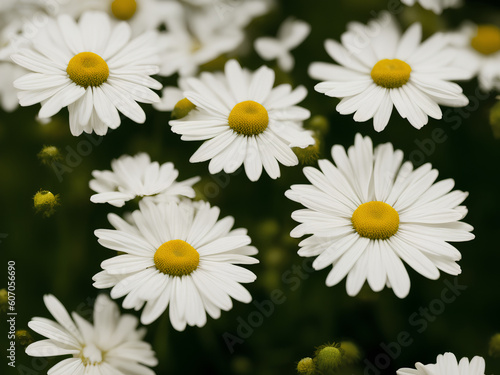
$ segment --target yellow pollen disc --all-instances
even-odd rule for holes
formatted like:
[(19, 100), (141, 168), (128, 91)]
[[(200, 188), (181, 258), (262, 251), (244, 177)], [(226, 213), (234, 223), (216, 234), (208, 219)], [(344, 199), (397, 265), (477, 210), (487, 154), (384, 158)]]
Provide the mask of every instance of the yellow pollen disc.
[(384, 240), (389, 238), (398, 232), (399, 224), (399, 214), (393, 207), (386, 203), (379, 201), (372, 201), (360, 205), (354, 212), (351, 219), (353, 227), (360, 236), (375, 240), (375, 239)]
[(117, 19), (126, 21), (132, 18), (136, 12), (137, 8), (137, 4), (135, 0), (114, 0), (111, 5), (111, 10), (113, 14)]
[(474, 49), (480, 53), (485, 55), (489, 55), (500, 51), (500, 28), (492, 25), (483, 25), (477, 27), (477, 34), (471, 40), (471, 45)]
[(109, 69), (107, 63), (97, 54), (90, 52), (81, 52), (73, 57), (68, 64), (66, 71), (70, 79), (78, 85), (83, 87), (94, 86), (99, 86), (105, 82), (109, 75)]
[(191, 274), (198, 266), (200, 257), (198, 252), (188, 243), (182, 240), (170, 240), (160, 246), (155, 253), (154, 258), (154, 262), (157, 269), (163, 273), (173, 276), (182, 276)]
[(375, 64), (371, 72), (371, 76), (373, 80), (377, 85), (390, 89), (403, 87), (408, 82), (412, 70), (410, 66), (404, 61), (397, 59), (382, 59)]
[(232, 109), (228, 118), (228, 124), (236, 133), (249, 136), (257, 135), (265, 131), (269, 122), (269, 118), (267, 110), (260, 104), (254, 101), (248, 100), (250, 101), (244, 101), (237, 104)]

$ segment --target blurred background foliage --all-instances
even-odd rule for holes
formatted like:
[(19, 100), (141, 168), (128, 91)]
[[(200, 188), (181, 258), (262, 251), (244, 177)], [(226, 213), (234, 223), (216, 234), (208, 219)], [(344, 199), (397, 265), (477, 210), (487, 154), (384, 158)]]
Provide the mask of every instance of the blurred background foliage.
[[(489, 112), (496, 102), (495, 95), (478, 92), (476, 79), (462, 85), (472, 104), (462, 109), (443, 109), (445, 120), (431, 120), (423, 129), (417, 130), (395, 113), (384, 133), (375, 133), (371, 122), (355, 123), (350, 116), (342, 116), (335, 111), (336, 101), (313, 91), (314, 81), (307, 76), (307, 67), (313, 61), (331, 61), (322, 46), (326, 38), (338, 39), (350, 20), (366, 22), (394, 0), (342, 0), (324, 1), (282, 0), (280, 7), (270, 14), (256, 20), (247, 28), (250, 42), (258, 36), (275, 34), (281, 21), (291, 14), (310, 23), (313, 31), (306, 41), (294, 51), (297, 65), (290, 76), (277, 71), (278, 81), (305, 85), (310, 93), (302, 105), (316, 115), (326, 116), (331, 128), (322, 140), (324, 147), (321, 157), (330, 159), (329, 150), (335, 143), (350, 147), (357, 132), (371, 136), (375, 144), (391, 142), (417, 165), (430, 161), (440, 172), (440, 179), (454, 177), (457, 189), (471, 192), (466, 202), (469, 212), (465, 220), (475, 227), (476, 240), (456, 245), (464, 257), (460, 262), (463, 272), (456, 280), (467, 288), (439, 314), (430, 313), (426, 329), (421, 332), (413, 317), (441, 297), (447, 279), (453, 283), (454, 278), (444, 274), (436, 281), (428, 280), (409, 269), (412, 285), (409, 297), (400, 301), (389, 288), (375, 294), (366, 287), (355, 299), (346, 295), (344, 282), (330, 289), (324, 285), (329, 269), (311, 273), (303, 270), (304, 260), (297, 255), (298, 241), (288, 237), (294, 224), (289, 215), (300, 206), (285, 198), (284, 193), (291, 184), (306, 182), (300, 167), (282, 168), (282, 177), (274, 182), (265, 174), (257, 183), (251, 183), (241, 169), (232, 175), (209, 175), (207, 163), (191, 164), (187, 161), (200, 142), (183, 142), (168, 127), (169, 114), (147, 109), (147, 123), (139, 125), (122, 116), (122, 126), (102, 138), (95, 135), (70, 136), (66, 109), (44, 126), (34, 120), (39, 107), (22, 108), (12, 113), (0, 113), (0, 188), (1, 210), (0, 233), (7, 234), (0, 245), (2, 274), (0, 288), (6, 283), (7, 260), (15, 260), (17, 273), (17, 329), (26, 329), (31, 316), (50, 316), (41, 299), (45, 293), (54, 293), (68, 309), (90, 319), (92, 302), (100, 291), (92, 287), (92, 276), (100, 270), (100, 263), (115, 254), (97, 243), (93, 230), (110, 227), (105, 215), (110, 212), (122, 213), (135, 208), (133, 202), (120, 209), (107, 205), (91, 204), (88, 183), (93, 169), (110, 169), (110, 160), (121, 155), (146, 151), (158, 162), (172, 161), (180, 172), (181, 180), (197, 175), (204, 177), (197, 187), (199, 196), (220, 207), (223, 216), (234, 215), (237, 227), (245, 227), (259, 250), (260, 264), (248, 267), (259, 276), (248, 288), (257, 302), (269, 301), (273, 290), (282, 291), (284, 302), (273, 306), (274, 311), (252, 330), (250, 336), (234, 344), (232, 354), (225, 342), (224, 333), (238, 336), (238, 327), (259, 309), (253, 304), (234, 303), (234, 308), (217, 320), (210, 319), (204, 328), (188, 327), (185, 332), (177, 332), (171, 326), (167, 314), (149, 326), (147, 340), (153, 344), (160, 361), (156, 374), (294, 374), (297, 362), (304, 357), (312, 356), (316, 347), (325, 343), (347, 339), (356, 343), (362, 352), (361, 363), (338, 371), (347, 374), (379, 375), (376, 370), (369, 370), (363, 360), (373, 363), (384, 350), (381, 344), (395, 342), (401, 332), (408, 332), (412, 341), (380, 373), (394, 374), (400, 367), (413, 367), (415, 362), (434, 363), (437, 355), (451, 350), (459, 358), (480, 355), (486, 358), (486, 373), (500, 373), (500, 360), (487, 355), (490, 336), (500, 331), (499, 276), (500, 257), (498, 237), (500, 226), (500, 148), (489, 123)], [(464, 20), (500, 25), (500, 6), (497, 1), (468, 0), (464, 8), (447, 10), (441, 17), (417, 7), (399, 7), (398, 17), (404, 28), (416, 20), (423, 23), (426, 35), (457, 26)], [(60, 195), (60, 205), (49, 219), (35, 213), (32, 197), (41, 189)], [(60, 148), (63, 158), (59, 167), (43, 165), (36, 156), (45, 144)], [(42, 375), (60, 359), (49, 359), (46, 365), (24, 355), (18, 346), (17, 362)], [(249, 45), (238, 52), (238, 58), (244, 66), (254, 70), (264, 63)], [(205, 69), (220, 69), (229, 55), (207, 65)], [(7, 340), (4, 314), (0, 339), (2, 351)], [(176, 76), (163, 80), (164, 85), (176, 85)], [(434, 132), (440, 133), (439, 141), (432, 141)]]

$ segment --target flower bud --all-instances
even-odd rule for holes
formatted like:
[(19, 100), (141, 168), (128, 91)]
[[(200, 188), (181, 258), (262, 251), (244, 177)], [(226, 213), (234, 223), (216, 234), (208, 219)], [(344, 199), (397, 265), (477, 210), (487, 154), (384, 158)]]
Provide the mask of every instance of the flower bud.
[(313, 361), (311, 357), (307, 357), (302, 359), (301, 359), (297, 365), (297, 370), (298, 374), (303, 375), (313, 375), (315, 372), (315, 366)]
[(37, 213), (42, 213), (45, 217), (49, 217), (55, 212), (55, 208), (59, 203), (59, 195), (55, 195), (49, 191), (45, 190), (41, 190), (37, 192), (33, 198), (34, 202), (34, 207)]
[(193, 103), (186, 98), (183, 98), (176, 104), (171, 114), (171, 118), (174, 119), (179, 119), (184, 117), (188, 115), (188, 113), (196, 107)]

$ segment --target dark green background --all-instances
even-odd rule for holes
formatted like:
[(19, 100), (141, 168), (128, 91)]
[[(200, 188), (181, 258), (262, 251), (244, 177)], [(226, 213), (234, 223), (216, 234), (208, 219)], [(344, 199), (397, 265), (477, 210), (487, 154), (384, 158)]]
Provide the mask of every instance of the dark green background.
[[(230, 176), (209, 176), (206, 163), (191, 164), (187, 161), (201, 142), (183, 142), (168, 127), (169, 114), (156, 112), (147, 106), (147, 123), (140, 126), (123, 117), (121, 127), (101, 139), (94, 135), (70, 136), (66, 109), (49, 124), (43, 126), (32, 120), (39, 107), (24, 108), (10, 114), (0, 112), (0, 233), (9, 234), (0, 245), (1, 288), (6, 284), (7, 260), (15, 260), (17, 272), (17, 329), (24, 329), (32, 316), (50, 317), (42, 302), (43, 293), (54, 293), (69, 310), (77, 310), (88, 319), (92, 302), (99, 292), (92, 287), (91, 277), (100, 270), (100, 262), (115, 254), (97, 243), (92, 231), (98, 228), (110, 228), (105, 216), (109, 212), (126, 212), (111, 206), (91, 204), (88, 183), (92, 169), (109, 169), (112, 158), (144, 151), (160, 162), (172, 161), (179, 170), (181, 180), (197, 175), (204, 177), (198, 192), (207, 194), (211, 203), (221, 207), (222, 216), (235, 216), (237, 227), (246, 227), (259, 251), (260, 264), (249, 267), (259, 278), (248, 287), (257, 302), (269, 300), (272, 290), (280, 290), (286, 298), (243, 343), (234, 346), (235, 352), (231, 355), (222, 338), (226, 331), (236, 336), (239, 323), (257, 310), (256, 306), (238, 303), (218, 320), (209, 319), (205, 327), (178, 332), (171, 328), (167, 313), (149, 327), (147, 338), (153, 345), (160, 359), (157, 374), (294, 374), (296, 361), (313, 354), (314, 348), (329, 341), (349, 339), (357, 343), (364, 353), (363, 358), (373, 362), (383, 350), (380, 344), (394, 342), (401, 332), (408, 332), (412, 341), (381, 373), (393, 374), (400, 367), (413, 367), (414, 362), (433, 363), (438, 354), (450, 351), (461, 357), (485, 356), (487, 374), (500, 373), (500, 360), (488, 356), (488, 341), (492, 334), (500, 332), (499, 277), (500, 254), (498, 244), (500, 201), (500, 142), (494, 139), (488, 120), (489, 111), (496, 101), (495, 95), (478, 92), (476, 80), (462, 84), (466, 95), (471, 97), (471, 105), (463, 109), (443, 109), (446, 120), (434, 120), (418, 131), (395, 113), (385, 131), (376, 134), (371, 123), (355, 123), (350, 116), (342, 116), (335, 111), (336, 100), (313, 91), (314, 81), (307, 77), (307, 68), (311, 61), (330, 61), (323, 47), (324, 38), (338, 39), (350, 20), (366, 22), (374, 13), (387, 8), (388, 0), (349, 0), (315, 1), (283, 0), (279, 10), (254, 22), (249, 28), (250, 39), (263, 35), (274, 35), (280, 22), (290, 14), (311, 23), (312, 32), (307, 41), (294, 51), (296, 66), (291, 77), (278, 73), (279, 79), (305, 85), (310, 92), (303, 105), (315, 115), (326, 115), (331, 123), (330, 132), (324, 140), (324, 157), (330, 158), (328, 150), (335, 144), (351, 145), (357, 132), (371, 136), (375, 144), (391, 142), (416, 164), (429, 162), (440, 171), (440, 178), (455, 178), (457, 189), (471, 192), (466, 202), (469, 212), (465, 221), (475, 226), (475, 241), (455, 244), (464, 257), (460, 262), (463, 271), (457, 280), (468, 288), (452, 303), (448, 303), (422, 333), (416, 331), (423, 325), (410, 321), (411, 317), (440, 297), (447, 280), (453, 282), (454, 277), (445, 274), (437, 281), (428, 280), (409, 269), (412, 285), (409, 297), (399, 300), (390, 289), (375, 293), (366, 288), (355, 298), (347, 297), (344, 282), (330, 289), (324, 285), (328, 270), (306, 274), (304, 280), (289, 274), (293, 267), (300, 267), (304, 260), (296, 254), (298, 242), (287, 235), (295, 224), (289, 214), (300, 206), (286, 199), (283, 194), (291, 184), (305, 182), (300, 166), (282, 169), (282, 177), (275, 182), (265, 175), (252, 184), (241, 170)], [(422, 20), (427, 36), (437, 30), (456, 26), (466, 19), (500, 25), (499, 4), (470, 0), (463, 9), (445, 11), (441, 17), (420, 9), (402, 7), (398, 17), (405, 27), (414, 20)], [(86, 153), (90, 139), (94, 142), (89, 153), (73, 166), (71, 157), (64, 162), (70, 168), (59, 181), (54, 170), (41, 164), (36, 155), (44, 145), (56, 145), (67, 158), (71, 149)], [(32, 197), (41, 188), (60, 194), (62, 204), (54, 215), (47, 219), (34, 213)], [(42, 375), (60, 359), (50, 359), (45, 365), (23, 354), (18, 346), (17, 363)], [(253, 51), (239, 58), (243, 65), (253, 69), (263, 64)], [(0, 345), (4, 354), (7, 327), (3, 315)], [(362, 373), (366, 366), (362, 363), (343, 373)], [(176, 84), (172, 77), (164, 80), (164, 84)], [(428, 141), (438, 133), (439, 142)], [(212, 194), (214, 186), (218, 186), (218, 194)], [(2, 369), (7, 367), (2, 353)]]

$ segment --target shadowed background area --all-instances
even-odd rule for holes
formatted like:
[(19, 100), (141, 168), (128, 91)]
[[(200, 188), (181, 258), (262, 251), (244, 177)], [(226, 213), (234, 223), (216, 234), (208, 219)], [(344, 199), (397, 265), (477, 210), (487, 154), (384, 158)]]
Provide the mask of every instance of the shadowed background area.
[[(475, 241), (455, 244), (462, 254), (462, 274), (457, 278), (444, 274), (436, 281), (426, 279), (409, 268), (412, 285), (409, 296), (400, 301), (389, 288), (375, 294), (366, 285), (356, 298), (346, 296), (345, 281), (332, 288), (324, 286), (328, 269), (310, 273), (311, 261), (297, 256), (298, 241), (290, 238), (289, 233), (294, 226), (289, 214), (300, 206), (285, 198), (284, 193), (291, 184), (306, 182), (300, 167), (281, 168), (282, 177), (274, 181), (264, 174), (257, 183), (251, 183), (241, 169), (232, 175), (209, 175), (207, 163), (191, 164), (187, 160), (199, 146), (200, 142), (184, 142), (168, 127), (169, 113), (156, 112), (148, 105), (146, 124), (139, 125), (122, 116), (122, 126), (102, 138), (95, 135), (72, 137), (69, 131), (67, 110), (63, 110), (49, 124), (41, 125), (34, 120), (39, 106), (20, 109), (12, 113), (0, 112), (0, 195), (2, 209), (0, 232), (8, 236), (0, 239), (1, 275), (0, 289), (6, 286), (7, 260), (16, 260), (17, 329), (25, 329), (32, 316), (51, 317), (42, 302), (43, 294), (52, 293), (71, 311), (76, 311), (90, 320), (93, 301), (100, 291), (92, 287), (92, 276), (100, 271), (100, 263), (116, 253), (100, 246), (92, 232), (99, 228), (111, 228), (105, 216), (110, 212), (121, 214), (134, 206), (134, 202), (122, 209), (91, 203), (88, 182), (94, 169), (109, 169), (112, 158), (144, 151), (158, 162), (172, 161), (180, 172), (180, 181), (198, 175), (203, 179), (197, 186), (198, 196), (221, 208), (221, 217), (231, 215), (236, 218), (236, 227), (245, 227), (258, 249), (260, 264), (249, 267), (259, 278), (248, 287), (255, 300), (249, 306), (235, 301), (233, 309), (217, 320), (210, 319), (204, 328), (188, 327), (184, 333), (171, 328), (167, 313), (148, 327), (147, 340), (152, 343), (160, 361), (156, 374), (294, 374), (297, 361), (313, 354), (314, 348), (324, 343), (347, 339), (356, 343), (363, 352), (360, 364), (341, 370), (346, 374), (394, 374), (400, 367), (414, 367), (415, 362), (434, 363), (437, 355), (449, 351), (459, 357), (485, 356), (487, 373), (500, 373), (500, 360), (487, 355), (490, 336), (500, 331), (500, 316), (498, 268), (500, 263), (497, 234), (500, 227), (500, 146), (489, 125), (489, 111), (496, 102), (495, 95), (479, 92), (476, 79), (462, 84), (471, 105), (461, 109), (443, 108), (444, 120), (431, 120), (423, 129), (417, 130), (395, 113), (385, 131), (376, 134), (371, 123), (355, 123), (350, 116), (343, 116), (334, 111), (338, 101), (315, 92), (306, 68), (313, 61), (331, 61), (322, 46), (326, 38), (338, 39), (350, 20), (366, 22), (395, 1), (383, 0), (349, 0), (321, 1), (283, 0), (278, 10), (254, 21), (248, 28), (250, 42), (262, 35), (275, 35), (280, 22), (290, 14), (311, 24), (313, 32), (294, 52), (296, 66), (290, 75), (277, 71), (277, 81), (305, 85), (310, 93), (301, 105), (311, 110), (312, 114), (326, 116), (330, 122), (330, 130), (323, 140), (323, 158), (331, 159), (329, 151), (334, 144), (351, 145), (357, 132), (371, 136), (375, 145), (390, 141), (417, 165), (429, 162), (440, 172), (439, 179), (454, 178), (456, 189), (471, 192), (464, 204), (470, 209), (465, 221), (475, 226)], [(416, 20), (422, 21), (426, 35), (457, 26), (464, 20), (500, 25), (500, 5), (495, 1), (469, 0), (464, 8), (447, 10), (441, 17), (418, 7), (408, 8), (397, 3), (397, 16), (404, 28)], [(34, 213), (32, 196), (41, 188), (60, 195), (61, 204), (51, 218)], [(35, 360), (23, 354), (18, 345), (17, 364), (26, 368), (24, 374), (45, 374), (59, 359)], [(58, 166), (42, 166), (36, 155), (45, 144), (60, 148), (64, 159)], [(254, 70), (264, 63), (248, 45), (248, 52), (239, 59), (243, 66)], [(0, 346), (5, 347), (7, 328), (3, 314)], [(208, 69), (220, 69), (229, 55), (208, 65)], [(176, 85), (176, 76), (162, 80), (167, 85)]]

